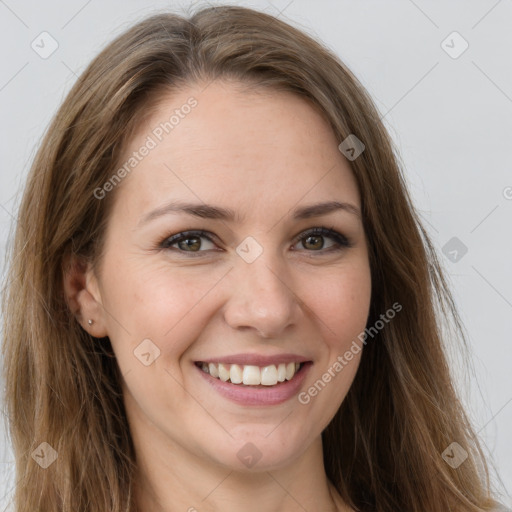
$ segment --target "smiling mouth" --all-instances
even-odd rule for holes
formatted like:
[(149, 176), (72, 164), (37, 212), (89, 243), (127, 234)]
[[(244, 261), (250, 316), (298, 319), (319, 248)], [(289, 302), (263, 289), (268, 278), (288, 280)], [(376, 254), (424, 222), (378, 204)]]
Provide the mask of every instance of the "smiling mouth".
[(263, 367), (252, 365), (246, 365), (215, 363), (208, 363), (200, 361), (194, 363), (205, 373), (216, 379), (233, 384), (238, 384), (242, 386), (262, 387), (275, 386), (284, 382), (292, 380), (295, 375), (304, 367), (304, 363), (293, 362), (269, 365)]

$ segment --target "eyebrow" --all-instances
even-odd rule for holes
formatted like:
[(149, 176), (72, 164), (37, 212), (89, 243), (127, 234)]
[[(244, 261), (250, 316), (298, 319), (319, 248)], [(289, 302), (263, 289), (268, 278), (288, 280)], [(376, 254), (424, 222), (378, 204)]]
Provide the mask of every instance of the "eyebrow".
[[(240, 217), (236, 215), (234, 211), (230, 209), (203, 203), (193, 203), (173, 201), (154, 210), (145, 215), (139, 222), (139, 226), (147, 223), (155, 219), (168, 214), (185, 214), (205, 219), (221, 220), (231, 222), (240, 221)], [(361, 218), (360, 210), (354, 205), (346, 202), (328, 201), (298, 208), (293, 211), (293, 219), (297, 220), (301, 220), (324, 215), (337, 211), (344, 211)]]

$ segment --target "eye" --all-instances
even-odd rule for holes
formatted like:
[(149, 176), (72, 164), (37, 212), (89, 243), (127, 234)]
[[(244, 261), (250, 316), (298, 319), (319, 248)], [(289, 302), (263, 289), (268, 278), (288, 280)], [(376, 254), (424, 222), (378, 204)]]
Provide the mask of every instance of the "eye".
[[(309, 252), (318, 252), (322, 254), (334, 251), (338, 251), (352, 246), (352, 243), (343, 235), (334, 230), (323, 227), (317, 227), (303, 232), (295, 238), (293, 247), (300, 243), (303, 249)], [(200, 230), (192, 231), (181, 232), (165, 238), (158, 246), (162, 249), (169, 249), (181, 253), (187, 253), (190, 255), (213, 250), (218, 250), (216, 245), (212, 240), (216, 238), (213, 234)], [(330, 239), (331, 243), (326, 246), (325, 239)]]
[[(328, 229), (324, 227), (317, 227), (302, 233), (296, 238), (296, 244), (301, 243), (302, 247), (309, 252), (329, 252), (351, 247), (352, 243), (343, 235), (332, 229)], [(329, 238), (333, 241), (326, 249), (325, 244), (325, 238)]]
[[(167, 238), (160, 244), (160, 247), (166, 249), (175, 249), (184, 252), (192, 253), (203, 252), (205, 250), (210, 250), (215, 248), (215, 245), (212, 241), (212, 237), (207, 232), (201, 231), (190, 231), (186, 232), (182, 232)], [(206, 245), (201, 241), (206, 239)], [(203, 251), (199, 250), (203, 248)]]

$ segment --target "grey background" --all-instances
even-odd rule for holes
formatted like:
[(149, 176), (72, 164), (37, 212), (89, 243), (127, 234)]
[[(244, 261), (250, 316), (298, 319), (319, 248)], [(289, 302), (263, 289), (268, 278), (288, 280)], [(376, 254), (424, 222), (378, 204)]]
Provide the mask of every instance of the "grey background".
[[(512, 4), (509, 0), (430, 2), (425, 0), (351, 1), (262, 0), (247, 2), (224, 2), (256, 7), (299, 26), (331, 47), (362, 81), (374, 99), (401, 153), (410, 190), (448, 273), (470, 339), (473, 373), (463, 374), (456, 353), (453, 362), (464, 402), (502, 481), (496, 480), (505, 505), (512, 507), (512, 384), (510, 366), (512, 355), (512, 268), (511, 264), (512, 172), (510, 147), (512, 138)], [(41, 136), (53, 114), (82, 70), (107, 42), (143, 16), (166, 9), (182, 11), (198, 2), (74, 0), (69, 2), (0, 0), (0, 90), (1, 126), (0, 149), (0, 241), (2, 256), (19, 197), (19, 191)], [(0, 511), (6, 506), (13, 483), (13, 463), (4, 421), (0, 423)], [(30, 47), (45, 30), (58, 42), (58, 50), (45, 60)], [(455, 237), (468, 248), (467, 253), (454, 263), (449, 240)], [(470, 46), (457, 58), (452, 58), (442, 46), (455, 53), (463, 47), (453, 32), (457, 31)]]

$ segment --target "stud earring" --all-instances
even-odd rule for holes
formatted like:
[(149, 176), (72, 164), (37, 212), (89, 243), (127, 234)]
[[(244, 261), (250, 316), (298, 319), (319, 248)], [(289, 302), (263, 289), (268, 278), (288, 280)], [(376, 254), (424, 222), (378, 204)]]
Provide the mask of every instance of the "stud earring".
[(89, 318), (88, 323), (90, 327), (93, 323), (93, 320), (91, 319), (90, 320)]

